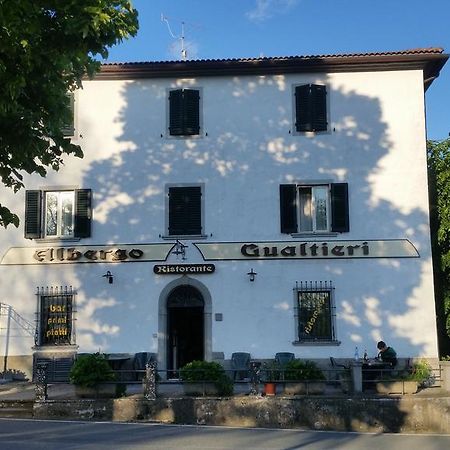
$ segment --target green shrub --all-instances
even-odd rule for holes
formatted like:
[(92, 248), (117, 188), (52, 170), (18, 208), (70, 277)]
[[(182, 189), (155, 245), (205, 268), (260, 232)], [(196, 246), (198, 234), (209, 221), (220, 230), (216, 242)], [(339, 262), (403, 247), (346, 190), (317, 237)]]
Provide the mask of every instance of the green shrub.
[(233, 382), (226, 374), (224, 368), (219, 363), (206, 361), (192, 361), (180, 369), (180, 376), (183, 381), (190, 382), (213, 382), (218, 389), (219, 395), (226, 396), (232, 395), (233, 391)]
[(284, 376), (285, 380), (293, 381), (304, 380), (325, 380), (325, 377), (321, 369), (317, 367), (316, 363), (312, 361), (293, 360), (287, 363), (285, 367), (285, 371)]
[(417, 381), (420, 385), (424, 385), (432, 379), (433, 375), (432, 368), (428, 362), (424, 360), (419, 360), (421, 361), (414, 362), (410, 373), (406, 375), (405, 380), (412, 381)]
[(80, 355), (76, 360), (70, 371), (69, 380), (75, 385), (86, 387), (93, 387), (102, 382), (113, 381), (115, 380), (115, 375), (110, 366), (104, 354), (98, 353), (93, 354)]

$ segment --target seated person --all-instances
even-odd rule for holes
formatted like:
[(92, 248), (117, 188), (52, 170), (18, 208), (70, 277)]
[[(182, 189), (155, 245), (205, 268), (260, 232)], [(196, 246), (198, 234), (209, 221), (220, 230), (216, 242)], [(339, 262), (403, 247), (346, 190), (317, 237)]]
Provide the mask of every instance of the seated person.
[(363, 381), (365, 389), (370, 389), (374, 387), (374, 381), (391, 376), (391, 369), (394, 368), (397, 363), (397, 356), (395, 351), (392, 347), (388, 347), (383, 341), (377, 342), (377, 348), (379, 351), (378, 356), (379, 362), (375, 362), (371, 364), (363, 364)]
[(377, 347), (379, 351), (378, 357), (380, 358), (383, 363), (386, 363), (386, 366), (392, 368), (396, 366), (397, 362), (397, 355), (395, 351), (392, 347), (386, 345), (385, 341), (380, 341), (377, 343)]

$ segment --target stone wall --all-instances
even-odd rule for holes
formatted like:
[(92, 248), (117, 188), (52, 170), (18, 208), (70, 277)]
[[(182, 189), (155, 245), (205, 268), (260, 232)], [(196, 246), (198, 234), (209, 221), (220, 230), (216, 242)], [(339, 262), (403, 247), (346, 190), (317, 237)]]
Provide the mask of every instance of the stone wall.
[(34, 404), (34, 418), (65, 419), (130, 421), (138, 420), (182, 424), (239, 426), (250, 427), (301, 428), (321, 430), (363, 431), (382, 432), (427, 432), (450, 433), (450, 397), (439, 398), (403, 396), (388, 398), (303, 398), (234, 397), (229, 399), (207, 398), (189, 398), (159, 399), (152, 401), (137, 399), (51, 401)]

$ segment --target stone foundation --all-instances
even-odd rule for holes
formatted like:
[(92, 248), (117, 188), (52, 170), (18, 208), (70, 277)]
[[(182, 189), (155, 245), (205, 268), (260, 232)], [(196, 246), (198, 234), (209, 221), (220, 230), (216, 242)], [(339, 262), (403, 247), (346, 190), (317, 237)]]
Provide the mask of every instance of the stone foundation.
[(337, 398), (235, 397), (227, 399), (211, 398), (159, 398), (154, 401), (128, 398), (105, 400), (81, 400), (49, 401), (34, 404), (34, 418), (47, 419), (102, 420), (127, 421), (147, 421), (178, 424), (217, 425), (248, 427), (301, 428), (320, 430), (388, 432), (450, 433), (450, 397), (435, 398), (404, 396), (400, 398)]

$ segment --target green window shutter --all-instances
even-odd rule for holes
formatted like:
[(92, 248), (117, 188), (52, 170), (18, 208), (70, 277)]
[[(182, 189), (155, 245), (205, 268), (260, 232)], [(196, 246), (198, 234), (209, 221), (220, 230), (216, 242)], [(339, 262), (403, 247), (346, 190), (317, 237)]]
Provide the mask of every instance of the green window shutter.
[(296, 200), (297, 196), (297, 188), (295, 184), (284, 184), (280, 186), (280, 211), (281, 233), (288, 233), (286, 234), (295, 233), (298, 231), (297, 214), (297, 204)]
[(311, 85), (311, 111), (312, 131), (326, 131), (328, 125), (327, 121), (326, 94), (326, 86), (322, 85)]
[(169, 235), (199, 235), (202, 233), (201, 220), (201, 186), (191, 187), (173, 187), (169, 188)]
[(25, 221), (24, 234), (25, 238), (30, 239), (36, 239), (41, 237), (41, 215), (42, 195), (41, 191), (37, 190), (27, 190), (25, 194)]
[(81, 189), (75, 191), (75, 206), (74, 229), (74, 233), (75, 237), (86, 238), (91, 236), (91, 231), (92, 209), (91, 202), (92, 204), (92, 191), (89, 189)]
[(326, 131), (328, 126), (327, 117), (326, 86), (320, 85), (309, 84), (295, 87), (296, 128), (296, 132), (321, 131)]
[(295, 96), (296, 118), (296, 124), (295, 124), (297, 132), (303, 132), (312, 131), (311, 114), (311, 106), (310, 85), (302, 85), (295, 88)]
[(198, 90), (185, 89), (183, 90), (184, 122), (184, 135), (198, 135), (200, 131), (199, 114), (199, 100), (200, 98)]
[(63, 134), (66, 136), (73, 136), (74, 134), (74, 117), (75, 113), (74, 104), (75, 99), (74, 98), (74, 93), (67, 93), (67, 97), (69, 109), (69, 115), (66, 119), (62, 129)]
[(181, 89), (179, 90), (172, 90), (169, 94), (169, 131), (170, 135), (179, 136), (198, 135), (200, 132), (200, 119), (199, 104), (200, 96), (198, 90), (186, 89)]
[(180, 90), (174, 90), (170, 91), (169, 96), (169, 131), (170, 135), (178, 136), (184, 134), (183, 123), (183, 92), (180, 88)]
[(331, 199), (332, 219), (331, 230), (335, 232), (349, 232), (349, 213), (348, 190), (348, 183), (335, 183), (331, 185)]

